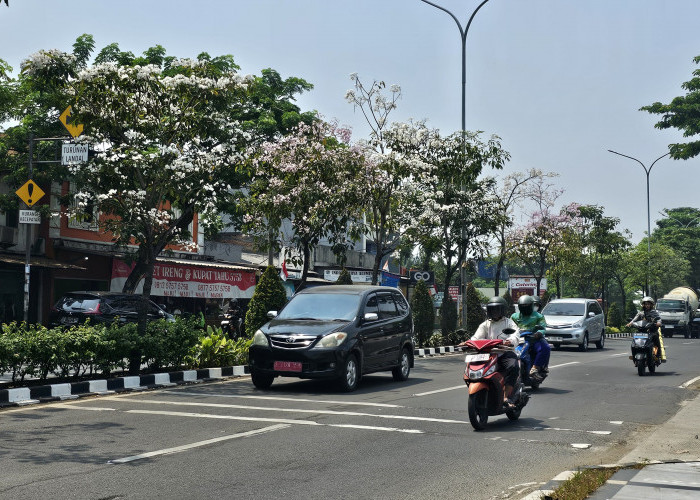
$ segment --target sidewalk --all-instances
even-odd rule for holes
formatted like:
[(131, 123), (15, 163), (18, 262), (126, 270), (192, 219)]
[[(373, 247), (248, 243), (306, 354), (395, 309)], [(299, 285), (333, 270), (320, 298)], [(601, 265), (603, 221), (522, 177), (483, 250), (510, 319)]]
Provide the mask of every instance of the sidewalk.
[[(636, 448), (622, 458), (618, 463), (599, 466), (596, 468), (624, 467), (616, 473), (600, 488), (588, 498), (592, 500), (637, 500), (642, 498), (646, 500), (696, 499), (700, 498), (700, 418), (700, 392), (692, 399), (685, 401), (680, 411), (667, 422), (659, 426), (642, 440)], [(574, 474), (574, 471), (565, 471), (544, 485), (541, 489), (526, 496), (521, 500), (552, 499), (551, 495), (557, 486)], [(627, 468), (639, 464), (650, 464), (641, 469)]]

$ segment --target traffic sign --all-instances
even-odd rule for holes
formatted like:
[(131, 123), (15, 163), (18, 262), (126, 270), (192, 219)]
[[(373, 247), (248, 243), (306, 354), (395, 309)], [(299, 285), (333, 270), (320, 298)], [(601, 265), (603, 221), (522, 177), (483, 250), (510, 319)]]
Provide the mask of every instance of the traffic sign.
[(88, 156), (88, 144), (62, 143), (62, 150), (61, 165), (67, 165), (83, 163), (87, 162)]
[(19, 223), (34, 224), (41, 224), (41, 217), (39, 212), (34, 210), (19, 210)]
[(59, 119), (71, 135), (71, 136), (75, 138), (82, 134), (84, 128), (84, 124), (75, 124), (70, 121), (72, 107), (68, 106), (63, 112), (60, 116)]
[(22, 200), (27, 206), (31, 206), (38, 202), (45, 194), (43, 190), (32, 180), (30, 179), (21, 187), (15, 192)]

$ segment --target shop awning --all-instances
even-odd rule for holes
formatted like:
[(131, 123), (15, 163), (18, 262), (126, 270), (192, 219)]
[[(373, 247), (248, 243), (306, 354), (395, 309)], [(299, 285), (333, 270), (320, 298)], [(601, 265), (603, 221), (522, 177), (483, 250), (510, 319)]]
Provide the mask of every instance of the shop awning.
[[(84, 267), (55, 260), (39, 256), (30, 256), (30, 265), (33, 267), (59, 269), (87, 270)], [(18, 254), (4, 254), (0, 253), (0, 263), (4, 263), (12, 265), (24, 266), (26, 257)]]

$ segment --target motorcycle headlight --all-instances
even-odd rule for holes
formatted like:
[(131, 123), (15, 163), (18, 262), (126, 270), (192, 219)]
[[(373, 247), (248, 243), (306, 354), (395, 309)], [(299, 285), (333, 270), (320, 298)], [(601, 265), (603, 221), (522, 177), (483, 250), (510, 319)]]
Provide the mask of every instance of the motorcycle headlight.
[(268, 342), (267, 338), (264, 333), (260, 330), (257, 330), (254, 335), (252, 344), (254, 345), (263, 346), (268, 346)]
[(474, 370), (469, 372), (469, 378), (473, 380), (475, 379), (479, 379), (483, 377), (483, 367), (482, 369)]
[(492, 374), (496, 369), (497, 364), (496, 366), (495, 362), (486, 372), (484, 375), (484, 376), (488, 376)]
[(340, 346), (344, 342), (348, 335), (344, 332), (336, 332), (323, 337), (322, 337), (313, 348), (334, 348)]

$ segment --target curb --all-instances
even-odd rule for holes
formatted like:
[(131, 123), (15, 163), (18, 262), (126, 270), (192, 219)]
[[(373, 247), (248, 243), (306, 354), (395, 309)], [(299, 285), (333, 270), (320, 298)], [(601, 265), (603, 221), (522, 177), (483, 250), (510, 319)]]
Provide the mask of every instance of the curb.
[(142, 391), (155, 388), (195, 383), (215, 381), (228, 377), (236, 377), (243, 376), (249, 373), (249, 366), (231, 366), (227, 367), (178, 371), (173, 372), (111, 378), (67, 383), (51, 384), (39, 386), (4, 389), (0, 389), (0, 407), (19, 406), (91, 396), (105, 394), (135, 391)]
[[(697, 460), (687, 460), (676, 459), (672, 460), (653, 460), (641, 462), (634, 462), (607, 464), (592, 466), (582, 466), (576, 471), (566, 471), (562, 472), (536, 490), (519, 500), (552, 500), (551, 496), (558, 487), (564, 482), (569, 479), (580, 470), (595, 469), (603, 469), (620, 468), (620, 470), (629, 469), (635, 469), (641, 465), (677, 464), (692, 463), (697, 463)], [(598, 490), (606, 486), (606, 481)], [(595, 491), (592, 495), (594, 497)]]

